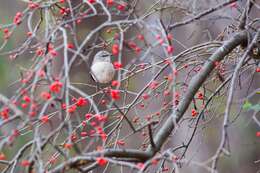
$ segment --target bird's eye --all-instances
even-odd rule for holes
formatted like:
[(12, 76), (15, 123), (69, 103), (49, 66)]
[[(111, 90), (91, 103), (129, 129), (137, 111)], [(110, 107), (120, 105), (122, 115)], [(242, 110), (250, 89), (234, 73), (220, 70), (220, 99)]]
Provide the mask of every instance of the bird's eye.
[(103, 54), (102, 57), (108, 57), (110, 55), (108, 54)]

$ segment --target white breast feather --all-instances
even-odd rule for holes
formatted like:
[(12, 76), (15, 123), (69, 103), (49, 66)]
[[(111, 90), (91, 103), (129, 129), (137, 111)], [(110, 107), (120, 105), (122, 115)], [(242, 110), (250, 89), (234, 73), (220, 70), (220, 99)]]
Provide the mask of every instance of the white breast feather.
[(94, 75), (93, 77), (100, 83), (107, 83), (111, 81), (114, 77), (115, 72), (114, 68), (112, 64), (108, 62), (97, 62), (93, 64), (91, 68), (92, 74)]

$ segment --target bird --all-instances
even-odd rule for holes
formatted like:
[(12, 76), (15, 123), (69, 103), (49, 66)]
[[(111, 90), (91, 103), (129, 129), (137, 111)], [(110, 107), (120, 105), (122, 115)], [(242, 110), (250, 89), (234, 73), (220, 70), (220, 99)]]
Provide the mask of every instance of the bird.
[(115, 73), (115, 69), (112, 63), (111, 62), (111, 53), (110, 53), (107, 51), (102, 50), (95, 54), (91, 67), (91, 74), (94, 80), (97, 82), (102, 84), (106, 84), (112, 81), (114, 77)]

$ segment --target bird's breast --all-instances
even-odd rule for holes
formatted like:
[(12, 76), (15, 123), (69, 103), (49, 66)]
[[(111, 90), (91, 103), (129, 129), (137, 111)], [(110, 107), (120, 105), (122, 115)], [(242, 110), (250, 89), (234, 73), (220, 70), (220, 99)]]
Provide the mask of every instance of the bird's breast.
[(94, 62), (96, 63), (92, 64), (91, 69), (91, 73), (92, 71), (93, 76), (97, 82), (103, 83), (107, 83), (111, 81), (114, 77), (115, 72), (114, 65), (113, 67), (112, 63), (108, 62)]

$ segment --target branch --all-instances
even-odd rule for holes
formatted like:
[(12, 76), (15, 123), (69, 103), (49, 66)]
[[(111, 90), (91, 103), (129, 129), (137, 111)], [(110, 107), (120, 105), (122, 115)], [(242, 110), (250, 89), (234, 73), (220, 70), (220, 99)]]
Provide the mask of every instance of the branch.
[(250, 0), (248, 0), (247, 3), (246, 7), (244, 9), (242, 14), (240, 18), (239, 26), (238, 27), (242, 30), (246, 29), (247, 21), (248, 16), (251, 9), (253, 5), (253, 2), (250, 2)]
[[(248, 35), (247, 31), (243, 31), (235, 35), (229, 40), (227, 41), (219, 48), (216, 51), (209, 59), (204, 65), (200, 71), (196, 76), (191, 79), (190, 84), (184, 97), (178, 106), (176, 111), (174, 115), (170, 116), (159, 130), (157, 134), (155, 135), (154, 140), (156, 146), (156, 150), (154, 150), (154, 152), (158, 152), (161, 148), (170, 135), (172, 131), (175, 127), (174, 124), (174, 120), (178, 123), (182, 118), (184, 114), (188, 108), (194, 96), (200, 87), (208, 77), (209, 75), (213, 70), (215, 66), (214, 64), (216, 61), (220, 61), (234, 49), (239, 45), (247, 41)], [(153, 148), (150, 146), (147, 151), (153, 151)]]
[(23, 114), (23, 112), (14, 105), (8, 98), (1, 94), (0, 95), (0, 102), (2, 102), (3, 103), (14, 111), (15, 115), (22, 116)]
[(77, 167), (80, 165), (84, 165), (96, 161), (96, 157), (98, 157), (102, 156), (111, 158), (113, 157), (120, 158), (139, 159), (139, 161), (143, 161), (147, 160), (152, 157), (151, 153), (141, 151), (137, 150), (129, 149), (106, 149), (106, 150), (95, 152), (88, 153), (87, 155), (83, 156), (78, 156), (70, 159), (58, 166), (52, 170), (49, 171), (49, 173), (58, 173), (65, 170), (66, 169), (70, 168)]
[(228, 1), (223, 3), (217, 6), (204, 11), (204, 12), (201, 13), (197, 15), (192, 18), (190, 18), (182, 22), (178, 22), (174, 24), (168, 26), (168, 30), (171, 30), (177, 27), (179, 27), (185, 25), (186, 25), (199, 19), (209, 14), (211, 14), (211, 13), (223, 8), (224, 7), (230, 5), (232, 3), (238, 1), (236, 0), (230, 0)]
[(174, 128), (174, 124), (173, 117), (175, 117), (177, 123), (179, 122), (188, 108), (191, 101), (196, 93), (200, 87), (208, 77), (210, 73), (215, 68), (214, 62), (220, 61), (234, 49), (239, 45), (247, 41), (248, 35), (247, 31), (243, 31), (233, 36), (231, 39), (226, 42), (219, 48), (215, 52), (204, 65), (199, 73), (192, 79), (188, 88), (187, 92), (177, 108), (175, 115), (169, 117), (160, 129), (153, 139), (155, 147), (149, 146), (148, 150), (144, 152), (142, 151), (131, 149), (106, 149), (102, 151), (91, 152), (84, 156), (75, 157), (67, 161), (50, 171), (50, 173), (57, 173), (62, 170), (68, 167), (72, 167), (80, 163), (87, 163), (95, 161), (94, 157), (99, 157), (99, 156), (129, 159), (133, 159), (141, 161), (145, 161), (151, 158), (160, 150), (162, 146), (168, 138)]
[(212, 172), (214, 173), (217, 167), (218, 160), (221, 153), (222, 153), (227, 142), (228, 134), (227, 130), (229, 123), (229, 116), (231, 109), (232, 102), (234, 94), (235, 86), (239, 73), (239, 71), (243, 64), (246, 59), (256, 43), (260, 35), (260, 28), (257, 33), (254, 37), (253, 41), (251, 43), (248, 47), (246, 51), (236, 66), (236, 68), (235, 68), (231, 82), (231, 86), (229, 89), (229, 94), (227, 100), (227, 102), (224, 116), (222, 132), (222, 136), (220, 144), (217, 150), (212, 163)]
[(149, 137), (152, 148), (155, 148), (156, 147), (154, 143), (152, 130), (151, 125), (151, 124), (148, 125)]

